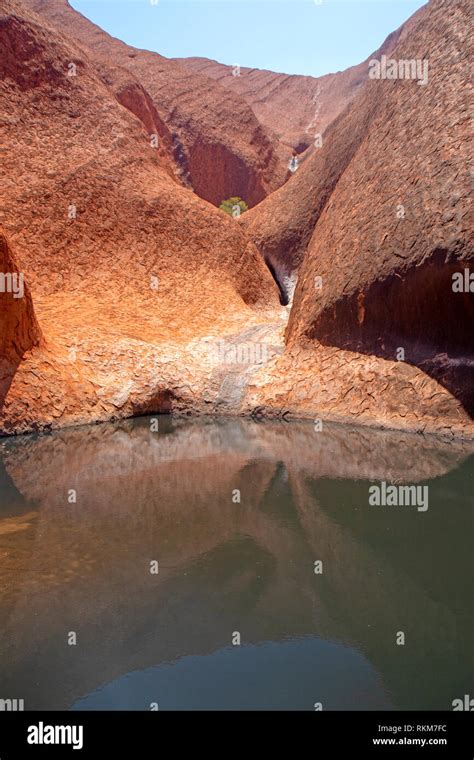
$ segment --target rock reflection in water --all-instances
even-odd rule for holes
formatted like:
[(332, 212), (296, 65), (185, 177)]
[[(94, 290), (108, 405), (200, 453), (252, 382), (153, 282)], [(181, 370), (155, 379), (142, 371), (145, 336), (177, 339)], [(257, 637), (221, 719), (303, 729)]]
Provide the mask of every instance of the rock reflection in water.
[[(187, 421), (160, 417), (159, 432), (151, 432), (148, 418), (4, 441), (0, 446), (0, 659), (1, 697), (24, 698), (26, 709), (147, 709), (155, 701), (164, 709), (313, 709), (316, 701), (326, 709), (451, 709), (452, 700), (468, 692), (470, 684), (472, 487), (473, 477), (471, 450), (463, 445), (403, 434), (330, 426), (317, 433), (310, 423), (255, 422), (236, 419)], [(428, 484), (430, 495), (429, 511), (367, 505), (370, 480)], [(405, 632), (406, 645), (396, 646), (397, 631)], [(70, 631), (77, 633), (77, 646), (67, 645)], [(232, 646), (233, 632), (240, 632), (241, 647)], [(152, 560), (159, 561), (159, 574), (149, 573)], [(313, 573), (316, 560), (323, 562), (323, 574)], [(72, 488), (77, 492), (77, 503), (67, 501)], [(232, 502), (235, 489), (240, 489), (241, 503)]]

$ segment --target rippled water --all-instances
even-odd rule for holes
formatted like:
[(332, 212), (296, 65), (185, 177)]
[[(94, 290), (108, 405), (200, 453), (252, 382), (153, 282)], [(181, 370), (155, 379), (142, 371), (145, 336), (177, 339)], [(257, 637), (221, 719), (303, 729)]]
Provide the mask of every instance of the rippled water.
[[(313, 709), (320, 702), (323, 709), (452, 709), (452, 700), (472, 691), (472, 499), (474, 480), (472, 448), (411, 435), (329, 426), (317, 433), (311, 423), (254, 422), (235, 419), (182, 421), (160, 416), (158, 432), (153, 432), (148, 418), (0, 441), (0, 698), (24, 698), (26, 709), (185, 709)], [(368, 486), (381, 481), (429, 485), (429, 508), (369, 506)], [(397, 645), (398, 632), (405, 633), (405, 645)], [(319, 560), (323, 573), (313, 572)], [(158, 574), (149, 570), (158, 562)]]

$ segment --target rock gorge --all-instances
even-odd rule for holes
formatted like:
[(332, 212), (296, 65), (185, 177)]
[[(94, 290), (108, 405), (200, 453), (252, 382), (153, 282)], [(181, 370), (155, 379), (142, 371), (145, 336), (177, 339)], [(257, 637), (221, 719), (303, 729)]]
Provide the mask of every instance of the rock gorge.
[[(375, 56), (430, 61), (427, 85), (409, 79), (369, 80), (368, 62), (325, 78), (293, 77), (242, 68), (238, 77), (222, 65), (203, 59), (167, 59), (158, 54), (137, 50), (109, 36), (70, 7), (66, 0), (0, 0), (0, 121), (2, 177), (0, 188), (0, 271), (4, 275), (0, 297), (0, 434), (13, 434), (158, 412), (315, 418), (474, 439), (473, 292), (453, 292), (452, 275), (474, 266), (469, 166), (472, 155), (472, 115), (469, 110), (469, 41), (474, 15), (469, 0), (432, 0), (387, 39)], [(222, 199), (242, 196), (251, 208), (237, 220), (216, 209)], [(7, 274), (24, 276), (24, 298), (7, 291)], [(259, 345), (258, 361), (235, 362), (239, 348)], [(293, 175), (287, 168), (293, 151), (301, 159)], [(321, 145), (313, 145), (313, 131), (322, 135)]]

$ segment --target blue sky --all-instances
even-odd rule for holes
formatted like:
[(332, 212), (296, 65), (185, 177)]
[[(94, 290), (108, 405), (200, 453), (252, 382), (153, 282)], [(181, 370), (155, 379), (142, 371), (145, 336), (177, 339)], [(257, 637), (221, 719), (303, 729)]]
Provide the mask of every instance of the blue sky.
[(156, 0), (70, 0), (72, 6), (111, 34), (134, 46), (155, 51), (167, 57), (203, 56), (231, 65), (235, 64), (293, 74), (320, 75), (339, 70), (360, 62), (378, 48), (388, 34), (395, 29), (424, 4), (426, 0), (324, 0), (319, 4), (313, 0)]

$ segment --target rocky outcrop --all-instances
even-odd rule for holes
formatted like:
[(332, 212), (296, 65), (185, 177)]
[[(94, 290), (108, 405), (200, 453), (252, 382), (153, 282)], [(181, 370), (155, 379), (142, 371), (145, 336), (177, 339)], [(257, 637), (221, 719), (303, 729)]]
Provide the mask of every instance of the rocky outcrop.
[(89, 56), (101, 64), (105, 77), (111, 78), (107, 71), (119, 67), (127, 72), (145, 88), (147, 95), (137, 91), (136, 84), (124, 89), (122, 82), (116, 88), (118, 100), (137, 115), (137, 109), (148, 130), (154, 123), (149, 111), (157, 113), (161, 125), (159, 131), (167, 131), (166, 143), (171, 142), (172, 153), (179, 177), (201, 197), (217, 206), (228, 197), (240, 196), (252, 207), (285, 180), (287, 172), (287, 157), (282, 155), (276, 140), (260, 123), (252, 110), (242, 97), (227, 90), (207, 77), (191, 72), (174, 61), (152, 52), (135, 49), (112, 37), (74, 10), (66, 0), (25, 0), (25, 4), (61, 32), (65, 32), (86, 49)]
[(241, 223), (265, 259), (273, 269), (279, 282), (284, 283), (285, 278), (289, 278), (298, 271), (309, 243), (312, 237), (316, 223), (343, 173), (365, 137), (373, 112), (377, 107), (377, 102), (365, 105), (356, 121), (349, 107), (327, 130), (321, 146), (296, 171), (289, 181), (241, 218)]
[[(298, 271), (317, 222), (336, 185), (364, 139), (380, 105), (378, 97), (367, 97), (367, 81), (370, 60), (390, 56), (396, 45), (406, 37), (423, 12), (422, 8), (387, 38), (379, 49), (363, 63), (343, 71), (313, 80), (314, 95), (305, 94), (308, 77), (288, 77), (273, 75), (280, 78), (277, 89), (269, 94), (269, 104), (278, 103), (278, 94), (283, 87), (291, 89), (294, 105), (290, 108), (284, 98), (280, 108), (275, 105), (275, 117), (281, 124), (290, 119), (295, 129), (301, 127), (299, 109), (307, 109), (310, 102), (314, 105), (305, 135), (310, 138), (310, 148), (297, 158), (298, 164), (289, 181), (247, 214), (241, 221), (266, 260), (276, 271), (280, 281)], [(268, 72), (257, 72), (250, 77), (249, 69), (249, 79), (258, 79)], [(311, 114), (305, 111), (304, 120)]]
[[(152, 147), (143, 122), (120, 104), (85, 51), (17, 3), (7, 0), (0, 16), (1, 123), (4, 177), (0, 190), (3, 224), (14, 245), (18, 267), (30, 286), (38, 320), (45, 339), (45, 349), (29, 356), (17, 367), (0, 418), (1, 432), (15, 432), (140, 413), (152, 409), (169, 409), (173, 399), (186, 397), (188, 405), (203, 403), (204, 385), (209, 368), (208, 347), (199, 341), (210, 334), (212, 340), (266, 319), (263, 310), (278, 304), (278, 289), (254, 246), (248, 241), (235, 221), (178, 184), (171, 175), (167, 155)], [(70, 61), (75, 64), (75, 76), (68, 75)]]
[(390, 54), (400, 38), (417, 15), (416, 13), (409, 22), (390, 34), (377, 51), (365, 61), (345, 70), (318, 77), (285, 74), (235, 65), (231, 67), (203, 57), (178, 58), (173, 60), (192, 71), (213, 79), (231, 92), (243, 97), (250, 106), (260, 122), (274, 134), (283, 145), (300, 154), (308, 150), (312, 152), (319, 136), (323, 136), (327, 129), (346, 108), (366, 82), (368, 62), (372, 58)]
[(41, 343), (41, 332), (36, 319), (30, 293), (25, 282), (23, 273), (19, 272), (6, 237), (0, 227), (0, 414), (1, 414), (6, 396), (17, 368), (22, 360), (29, 351)]
[[(194, 57), (173, 59), (192, 71), (213, 79), (228, 90), (244, 98), (262, 124), (275, 134), (282, 143), (299, 154), (312, 147), (318, 134), (323, 135), (327, 128), (353, 99), (366, 80), (367, 70), (367, 61), (339, 72), (317, 77), (283, 74), (270, 71), (237, 66), (228, 66), (205, 58)], [(397, 41), (401, 29), (390, 35), (375, 55), (389, 52)]]
[[(473, 292), (456, 292), (453, 273), (466, 271), (474, 256), (472, 221), (469, 214), (471, 188), (468, 168), (472, 147), (468, 108), (468, 37), (472, 18), (466, 2), (449, 3), (434, 0), (412, 28), (409, 38), (400, 41), (392, 54), (396, 60), (423, 59), (428, 48), (429, 80), (425, 86), (408, 80), (369, 80), (363, 97), (369, 103), (380, 102), (358, 150), (337, 185), (318, 222), (303, 265), (288, 330), (290, 344), (304, 339), (391, 359), (399, 358), (421, 367), (450, 388), (472, 414), (474, 410), (474, 396), (471, 329), (474, 319)], [(358, 107), (355, 103), (351, 118), (357, 125)], [(443, 135), (442, 140), (434, 140), (433, 135)]]
[[(0, 433), (14, 433), (158, 412), (268, 415), (306, 417), (473, 438), (470, 327), (473, 323), (472, 292), (453, 290), (453, 274), (465, 274), (472, 259), (472, 230), (468, 218), (467, 36), (470, 22), (467, 2), (433, 1), (404, 25), (391, 55), (405, 59), (429, 57), (429, 82), (366, 80), (350, 105), (326, 129), (322, 146), (306, 159), (287, 184), (236, 222), (183, 185), (188, 171), (210, 183), (209, 130), (225, 122), (187, 120), (197, 139), (188, 143), (177, 134), (150, 78), (166, 76), (179, 113), (195, 112), (176, 63), (160, 62), (160, 56), (136, 52), (102, 34), (63, 3), (28, 2), (48, 14), (49, 22), (15, 0), (5, 0), (0, 17), (0, 99), (4, 178), (0, 187), (1, 222), (14, 248), (16, 265), (29, 285), (42, 340), (16, 342), (10, 326), (5, 333), (4, 350), (17, 357), (5, 388), (0, 418)], [(214, 145), (221, 171), (226, 165), (250, 187), (253, 181), (218, 136)], [(286, 319), (284, 276), (300, 273), (284, 344)], [(198, 76), (198, 99), (204, 104), (206, 85), (212, 104), (216, 85)], [(160, 138), (150, 142), (150, 129)]]
[[(474, 404), (472, 341), (469, 336), (474, 322), (473, 291), (455, 292), (453, 274), (466, 278), (474, 255), (470, 203), (469, 156), (472, 152), (468, 108), (468, 36), (473, 21), (467, 2), (448, 3), (434, 0), (409, 23), (409, 34), (402, 35), (391, 56), (397, 60), (429, 60), (429, 77), (425, 86), (409, 79), (369, 80), (349, 111), (333, 129), (336, 141), (341, 128), (357, 136), (360, 142), (328, 197), (320, 214), (303, 262), (287, 331), (288, 352), (265, 382), (272, 406), (286, 402), (293, 411), (307, 407), (329, 408), (343, 416), (388, 418), (397, 413), (422, 430), (428, 422), (441, 430), (449, 416), (459, 426), (470, 425)], [(304, 185), (303, 173), (284, 188), (288, 194)], [(308, 388), (307, 375), (317, 376), (317, 388)], [(288, 362), (293, 351), (291, 382), (287, 382)], [(292, 198), (294, 204), (306, 202), (300, 193)]]

